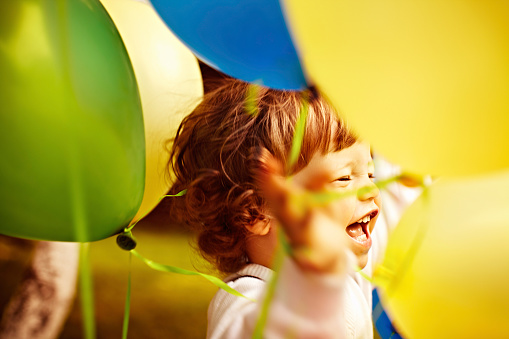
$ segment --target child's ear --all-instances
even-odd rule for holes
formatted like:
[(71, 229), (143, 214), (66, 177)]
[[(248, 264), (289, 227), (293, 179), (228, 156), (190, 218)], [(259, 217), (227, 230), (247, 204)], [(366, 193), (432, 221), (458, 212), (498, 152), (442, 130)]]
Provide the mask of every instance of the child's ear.
[(271, 226), (271, 224), (270, 220), (259, 220), (254, 223), (250, 225), (246, 226), (246, 229), (253, 234), (263, 236), (268, 234), (270, 230)]

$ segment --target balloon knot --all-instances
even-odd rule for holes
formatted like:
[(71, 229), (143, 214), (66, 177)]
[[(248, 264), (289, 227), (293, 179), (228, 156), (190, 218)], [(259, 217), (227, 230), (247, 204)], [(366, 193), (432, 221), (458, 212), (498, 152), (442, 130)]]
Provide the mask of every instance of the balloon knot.
[(136, 248), (137, 244), (136, 240), (133, 237), (131, 232), (126, 232), (119, 234), (116, 239), (117, 245), (122, 249), (128, 251), (130, 251)]

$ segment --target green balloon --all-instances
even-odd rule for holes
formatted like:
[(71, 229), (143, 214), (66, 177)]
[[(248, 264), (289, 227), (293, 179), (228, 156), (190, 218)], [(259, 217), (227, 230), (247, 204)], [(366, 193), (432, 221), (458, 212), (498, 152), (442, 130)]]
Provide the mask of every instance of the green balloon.
[(13, 1), (1, 1), (0, 8), (0, 217), (0, 233), (23, 238), (58, 241), (89, 242), (109, 237), (125, 227), (135, 215), (143, 198), (145, 171), (145, 148), (143, 120), (139, 95), (132, 67), (121, 38), (109, 16), (98, 0), (17, 0)]

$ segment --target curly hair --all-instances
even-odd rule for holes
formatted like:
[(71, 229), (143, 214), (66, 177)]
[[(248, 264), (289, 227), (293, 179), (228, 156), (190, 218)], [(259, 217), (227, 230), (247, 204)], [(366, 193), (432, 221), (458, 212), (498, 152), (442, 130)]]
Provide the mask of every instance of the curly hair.
[[(254, 92), (248, 92), (253, 86), (239, 80), (228, 78), (223, 80), (220, 86), (205, 95), (202, 101), (191, 114), (186, 117), (180, 125), (171, 150), (171, 167), (177, 179), (170, 190), (171, 195), (187, 188), (185, 197), (172, 199), (171, 212), (177, 221), (187, 224), (197, 231), (197, 244), (202, 256), (224, 274), (236, 272), (247, 263), (246, 240), (249, 234), (245, 226), (265, 219), (266, 206), (256, 187), (252, 169), (255, 150), (264, 148), (285, 165), (292, 145), (296, 122), (299, 118), (303, 97), (309, 98), (309, 107), (301, 153), (296, 165), (286, 170), (289, 175), (305, 167), (317, 151), (323, 154), (348, 147), (356, 143), (356, 137), (348, 129), (325, 99), (314, 92), (283, 91), (260, 87)], [(254, 101), (255, 113), (246, 112), (246, 99)], [(249, 93), (255, 93), (254, 99), (249, 97)]]

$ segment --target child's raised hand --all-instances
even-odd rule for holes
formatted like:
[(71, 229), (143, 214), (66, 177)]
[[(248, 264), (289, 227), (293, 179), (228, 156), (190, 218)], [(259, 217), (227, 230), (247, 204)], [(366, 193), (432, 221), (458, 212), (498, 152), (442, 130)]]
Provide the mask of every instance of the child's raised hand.
[(339, 211), (335, 210), (333, 204), (318, 205), (309, 198), (311, 193), (322, 189), (320, 182), (324, 181), (319, 172), (312, 174), (313, 182), (305, 188), (296, 181), (284, 176), (282, 165), (264, 148), (259, 154), (257, 164), (257, 170), (255, 174), (261, 193), (268, 203), (269, 211), (277, 220), (284, 230), (292, 250), (290, 254), (296, 263), (302, 270), (323, 273), (341, 274), (346, 271), (349, 252), (345, 230), (349, 216), (342, 218), (337, 216)]

